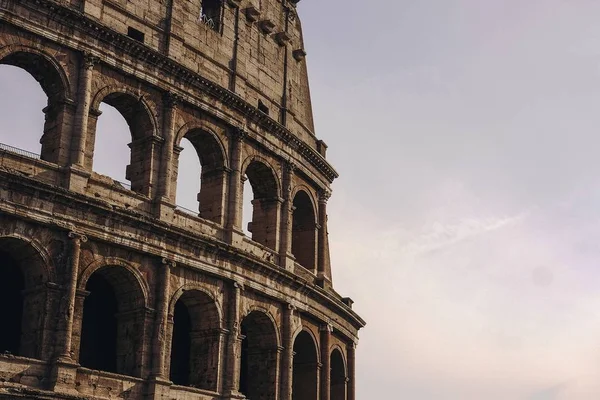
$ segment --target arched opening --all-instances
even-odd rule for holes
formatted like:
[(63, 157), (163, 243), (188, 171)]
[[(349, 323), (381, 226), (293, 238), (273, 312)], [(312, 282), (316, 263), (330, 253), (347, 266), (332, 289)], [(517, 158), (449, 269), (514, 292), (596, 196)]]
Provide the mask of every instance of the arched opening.
[(273, 400), (276, 395), (277, 379), (278, 345), (276, 329), (267, 315), (255, 310), (243, 319), (241, 327), (241, 333), (243, 337), (242, 344), (239, 390), (249, 399), (256, 400)]
[(82, 366), (93, 369), (133, 376), (140, 376), (144, 334), (144, 296), (139, 284), (131, 272), (122, 267), (103, 267), (91, 275), (86, 284), (86, 291), (90, 294), (84, 299), (79, 350), (79, 361)]
[(10, 352), (10, 354), (19, 355), (20, 351), (21, 339), (22, 331), (21, 326), (23, 318), (23, 303), (21, 298), (22, 293), (25, 288), (23, 275), (16, 261), (7, 252), (0, 252), (0, 258), (3, 288), (0, 292), (0, 308), (2, 309), (3, 323), (3, 327), (0, 331), (0, 353)]
[[(270, 167), (256, 160), (250, 163), (246, 169), (245, 176), (252, 190), (252, 218), (247, 227), (252, 239), (257, 242), (274, 250), (277, 250), (278, 242), (278, 229), (280, 209), (280, 199), (278, 195), (278, 185), (274, 174)], [(244, 195), (248, 192), (244, 189)]]
[(186, 208), (197, 209), (200, 217), (220, 224), (224, 223), (224, 199), (226, 176), (223, 150), (216, 138), (211, 133), (201, 130), (192, 130), (186, 134), (182, 140), (179, 154), (178, 169), (174, 175), (176, 180), (177, 194), (177, 202)]
[(66, 119), (71, 117), (65, 103), (66, 89), (60, 73), (50, 60), (41, 55), (22, 51), (17, 51), (8, 55), (0, 60), (0, 93), (11, 93), (10, 101), (3, 104), (0, 121), (0, 142), (30, 152), (31, 157), (39, 157), (43, 160), (63, 165), (68, 162), (68, 148), (61, 148), (61, 136), (65, 130), (63, 128)]
[(48, 293), (45, 285), (47, 278), (44, 268), (43, 260), (35, 249), (25, 241), (12, 238), (1, 238), (0, 243), (0, 280), (3, 284), (0, 294), (0, 314), (2, 318), (2, 327), (0, 331), (0, 353), (7, 352), (14, 355), (35, 358), (42, 358), (42, 349), (47, 310), (46, 306)]
[(174, 307), (171, 354), (170, 371), (170, 378), (175, 385), (190, 386), (213, 391), (217, 390), (220, 341), (220, 319), (215, 303), (209, 296), (201, 291), (187, 291), (179, 298)]
[(330, 389), (330, 400), (346, 400), (346, 377), (347, 377), (344, 360), (342, 354), (338, 349), (334, 349), (331, 354), (330, 363), (331, 370), (330, 373), (330, 378), (331, 382)]
[(317, 350), (316, 345), (311, 335), (307, 331), (302, 331), (295, 340), (293, 349), (294, 353), (293, 364), (293, 381), (292, 400), (314, 400), (318, 398), (318, 367)]
[(96, 139), (94, 150), (93, 170), (98, 173), (108, 176), (118, 182), (130, 185), (126, 176), (126, 172), (130, 159), (130, 153), (129, 144), (131, 140), (130, 129), (123, 115), (114, 107), (102, 102), (99, 108), (102, 117), (98, 119), (96, 127)]
[[(106, 172), (110, 173), (110, 177), (119, 182), (124, 180), (131, 186), (131, 190), (147, 196), (152, 196), (152, 176), (157, 173), (158, 164), (155, 160), (158, 142), (153, 139), (155, 130), (152, 116), (143, 102), (143, 97), (137, 97), (129, 93), (116, 92), (107, 95), (96, 105), (99, 109), (90, 111), (90, 118), (85, 155), (85, 166), (101, 173), (95, 166), (97, 160), (100, 168)], [(101, 117), (102, 112), (107, 114)], [(123, 123), (124, 119), (127, 129)], [(127, 165), (127, 155), (129, 154)]]
[(312, 270), (316, 270), (316, 239), (317, 235), (316, 228), (316, 219), (312, 201), (306, 192), (300, 190), (294, 198), (293, 202), (294, 212), (293, 210), (292, 237), (292, 251), (298, 263), (307, 269)]

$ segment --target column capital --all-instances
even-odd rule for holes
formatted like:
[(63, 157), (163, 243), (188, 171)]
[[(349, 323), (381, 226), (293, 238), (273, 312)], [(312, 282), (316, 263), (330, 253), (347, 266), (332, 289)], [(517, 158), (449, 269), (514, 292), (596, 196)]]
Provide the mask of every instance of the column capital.
[(285, 308), (293, 313), (294, 312), (298, 309), (297, 308), (295, 305), (288, 303), (285, 306)]
[(325, 323), (327, 324), (323, 324), (319, 327), (319, 331), (321, 332), (325, 332), (332, 333), (333, 331), (333, 325), (329, 323)]
[(167, 92), (163, 97), (164, 104), (166, 108), (171, 109), (175, 109), (178, 107), (182, 100), (181, 96), (178, 95), (172, 92)]
[(100, 61), (99, 58), (91, 54), (91, 53), (87, 52), (83, 53), (83, 60), (82, 67), (87, 70), (91, 70)]
[(243, 283), (242, 283), (235, 281), (233, 283), (233, 288), (237, 290), (244, 290), (244, 286)]
[(322, 189), (324, 190), (320, 190), (318, 194), (319, 200), (319, 204), (327, 204), (327, 203), (331, 196), (331, 191), (327, 189)]
[(83, 234), (75, 232), (76, 231), (71, 231), (68, 233), (68, 237), (73, 240), (76, 241), (83, 243), (87, 242), (88, 240), (87, 236)]
[(169, 268), (175, 268), (176, 266), (176, 262), (173, 260), (168, 259), (163, 257), (161, 260), (161, 264), (164, 265)]
[(248, 136), (247, 132), (240, 128), (235, 127), (229, 130), (229, 134), (232, 140), (236, 142), (241, 142), (245, 141)]
[(286, 173), (293, 174), (298, 168), (297, 164), (292, 161), (286, 161), (284, 164), (284, 170)]

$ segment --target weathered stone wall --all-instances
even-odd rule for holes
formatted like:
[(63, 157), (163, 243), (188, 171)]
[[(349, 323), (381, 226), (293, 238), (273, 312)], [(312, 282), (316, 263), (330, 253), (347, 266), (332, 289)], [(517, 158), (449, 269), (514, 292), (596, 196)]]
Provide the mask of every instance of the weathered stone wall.
[[(332, 288), (327, 238), (327, 202), (330, 184), (337, 174), (324, 158), (326, 146), (313, 135), (310, 99), (302, 42), (294, 1), (229, 1), (220, 4), (217, 26), (198, 20), (201, 1), (45, 0), (0, 0), (0, 62), (25, 69), (39, 81), (49, 99), (39, 159), (14, 149), (0, 149), (0, 276), (23, 276), (21, 300), (15, 299), (23, 323), (11, 325), (0, 337), (0, 347), (17, 337), (19, 345), (0, 357), (0, 398), (236, 399), (249, 396), (254, 400), (308, 399), (316, 393), (321, 400), (338, 400), (342, 375), (346, 399), (354, 400), (353, 349), (363, 322)], [(94, 148), (100, 103), (112, 104), (131, 126), (131, 161), (126, 173), (131, 188), (93, 171)], [(175, 198), (181, 139), (186, 138), (194, 145), (202, 166), (197, 215), (178, 209)], [(294, 342), (302, 331), (302, 347), (318, 354), (307, 362), (310, 390), (294, 393)], [(241, 230), (243, 189), (246, 176), (254, 193), (251, 239)], [(337, 392), (331, 390), (330, 355), (339, 350), (345, 368), (336, 375)], [(115, 308), (106, 316), (94, 303)]]

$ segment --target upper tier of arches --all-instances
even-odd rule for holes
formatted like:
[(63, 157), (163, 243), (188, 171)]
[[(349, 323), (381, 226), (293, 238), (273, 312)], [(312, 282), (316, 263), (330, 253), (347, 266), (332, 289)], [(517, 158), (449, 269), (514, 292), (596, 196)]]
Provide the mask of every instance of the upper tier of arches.
[[(277, 254), (287, 257), (312, 272), (318, 273), (319, 214), (317, 198), (322, 184), (312, 170), (301, 168), (289, 169), (290, 163), (277, 154), (279, 150), (244, 135), (223, 120), (200, 111), (177, 98), (154, 89), (137, 87), (134, 80), (122, 77), (117, 71), (88, 56), (79, 57), (76, 66), (61, 63), (57, 55), (20, 45), (0, 46), (0, 63), (23, 69), (39, 82), (48, 99), (44, 126), (40, 128), (40, 158), (58, 166), (76, 168), (90, 174), (94, 172), (95, 150), (99, 142), (104, 141), (104, 148), (111, 148), (111, 135), (127, 136), (130, 141), (124, 174), (133, 196), (141, 195), (150, 203), (158, 201), (176, 206), (184, 195), (195, 204), (191, 211), (204, 221), (241, 232), (242, 225), (244, 179), (248, 179), (252, 200), (251, 211), (247, 212), (252, 240)], [(179, 163), (183, 140), (190, 142), (200, 166), (199, 179), (193, 182), (179, 182), (177, 173), (186, 166)], [(99, 110), (102, 102), (112, 107), (123, 117), (126, 125), (120, 132), (97, 132), (98, 123), (103, 117)], [(8, 145), (13, 144), (11, 138), (5, 136), (0, 140)], [(110, 184), (111, 180), (98, 176), (102, 181)], [(119, 177), (109, 177), (118, 185)], [(96, 191), (94, 197), (103, 197)], [(95, 179), (95, 174), (86, 179)]]

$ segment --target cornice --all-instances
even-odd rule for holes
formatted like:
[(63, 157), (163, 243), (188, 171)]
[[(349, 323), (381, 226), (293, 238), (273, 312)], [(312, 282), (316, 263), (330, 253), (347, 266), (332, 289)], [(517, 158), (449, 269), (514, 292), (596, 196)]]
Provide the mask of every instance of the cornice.
[(173, 77), (178, 81), (197, 88), (244, 115), (248, 120), (253, 122), (288, 145), (322, 173), (330, 183), (340, 175), (327, 161), (324, 157), (295, 135), (291, 131), (244, 100), (235, 93), (215, 83), (171, 59), (162, 53), (111, 29), (87, 16), (79, 11), (59, 4), (51, 0), (4, 0), (0, 3), (0, 7), (9, 8), (10, 3), (16, 3), (33, 6), (38, 10), (45, 9), (52, 14), (52, 19), (56, 20), (69, 27), (83, 31), (89, 36), (108, 43), (139, 61), (147, 63)]

